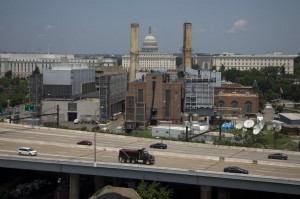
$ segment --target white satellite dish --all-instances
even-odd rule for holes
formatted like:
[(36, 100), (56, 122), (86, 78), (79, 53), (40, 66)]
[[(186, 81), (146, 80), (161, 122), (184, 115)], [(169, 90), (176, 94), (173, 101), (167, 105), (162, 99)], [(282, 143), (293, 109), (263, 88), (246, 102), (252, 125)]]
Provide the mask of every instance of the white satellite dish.
[(237, 129), (242, 129), (243, 125), (243, 123), (237, 123), (235, 127)]
[(244, 121), (244, 127), (247, 128), (252, 128), (254, 125), (255, 124), (254, 121), (249, 119), (249, 120)]
[(253, 134), (255, 135), (259, 134), (263, 127), (261, 123), (256, 124), (253, 128)]

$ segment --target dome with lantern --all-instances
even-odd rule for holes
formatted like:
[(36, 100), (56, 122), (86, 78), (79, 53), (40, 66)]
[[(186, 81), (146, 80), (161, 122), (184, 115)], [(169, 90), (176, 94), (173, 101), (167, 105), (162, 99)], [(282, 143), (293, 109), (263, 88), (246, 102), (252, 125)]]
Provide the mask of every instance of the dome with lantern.
[(157, 52), (158, 50), (156, 39), (151, 33), (151, 27), (149, 27), (149, 33), (145, 38), (143, 42), (143, 46), (142, 47), (141, 52)]

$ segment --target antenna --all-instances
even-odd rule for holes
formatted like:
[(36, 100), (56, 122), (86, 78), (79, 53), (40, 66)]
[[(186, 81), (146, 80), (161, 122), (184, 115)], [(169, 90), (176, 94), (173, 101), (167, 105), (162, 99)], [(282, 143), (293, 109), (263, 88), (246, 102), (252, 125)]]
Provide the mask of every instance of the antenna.
[(48, 43), (48, 47), (47, 52), (49, 55), (49, 40)]

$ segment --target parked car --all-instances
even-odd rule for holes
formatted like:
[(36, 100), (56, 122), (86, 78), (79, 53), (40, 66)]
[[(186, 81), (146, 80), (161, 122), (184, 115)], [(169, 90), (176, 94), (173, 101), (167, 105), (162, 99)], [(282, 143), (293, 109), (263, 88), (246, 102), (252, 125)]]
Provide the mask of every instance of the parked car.
[(268, 155), (268, 159), (276, 159), (287, 160), (288, 159), (288, 155), (287, 155), (283, 153), (273, 153)]
[(92, 142), (88, 140), (83, 140), (79, 142), (76, 144), (81, 145), (90, 145), (88, 146), (92, 145)]
[(151, 148), (165, 149), (167, 149), (167, 144), (161, 143), (154, 143), (156, 144), (151, 144), (150, 147)]
[(37, 156), (37, 151), (29, 147), (22, 147), (18, 148), (18, 151), (17, 151), (19, 155), (26, 155), (33, 156)]
[(109, 127), (104, 127), (99, 129), (101, 129), (101, 132), (109, 132), (110, 128), (109, 130)]
[(224, 168), (224, 172), (237, 173), (248, 174), (249, 172), (248, 171), (237, 166), (229, 166), (231, 167), (226, 167)]
[(75, 119), (74, 122), (74, 124), (79, 124), (79, 119)]

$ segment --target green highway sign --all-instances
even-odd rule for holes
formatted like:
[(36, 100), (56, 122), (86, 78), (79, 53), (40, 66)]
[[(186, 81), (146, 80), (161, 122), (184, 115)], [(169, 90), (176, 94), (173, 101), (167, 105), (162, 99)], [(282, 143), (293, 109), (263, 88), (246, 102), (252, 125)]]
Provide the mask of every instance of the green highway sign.
[(25, 105), (25, 111), (34, 111), (35, 110), (35, 106), (33, 105)]

